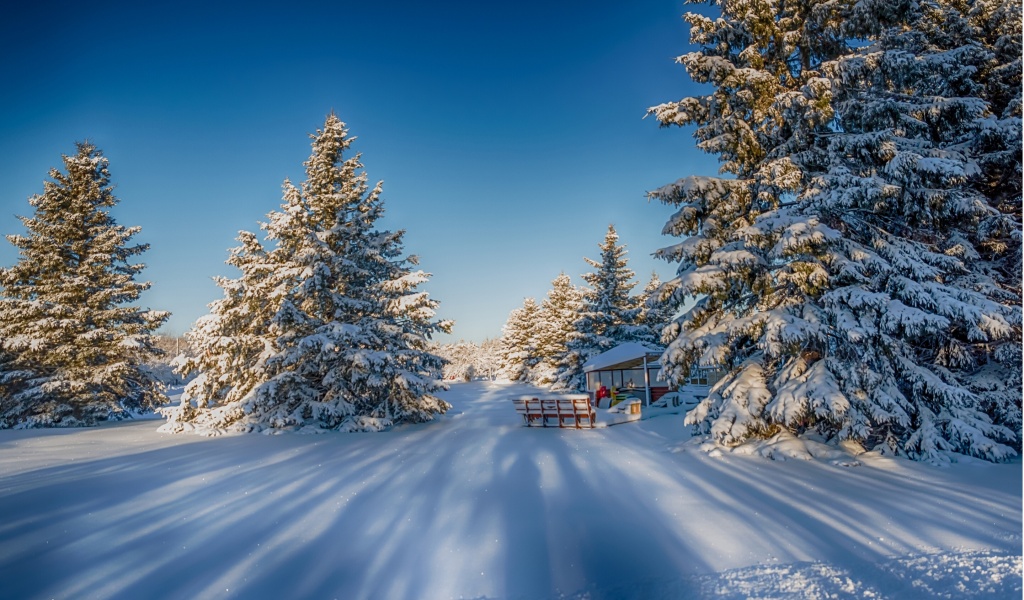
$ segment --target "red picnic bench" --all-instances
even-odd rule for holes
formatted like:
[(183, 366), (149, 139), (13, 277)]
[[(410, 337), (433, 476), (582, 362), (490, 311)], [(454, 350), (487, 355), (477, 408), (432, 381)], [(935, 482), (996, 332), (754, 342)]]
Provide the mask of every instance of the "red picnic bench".
[(525, 396), (514, 399), (515, 409), (523, 417), (525, 426), (535, 426), (546, 427), (550, 426), (583, 428), (584, 426), (594, 428), (596, 421), (596, 414), (586, 394), (567, 394), (554, 397), (544, 398)]

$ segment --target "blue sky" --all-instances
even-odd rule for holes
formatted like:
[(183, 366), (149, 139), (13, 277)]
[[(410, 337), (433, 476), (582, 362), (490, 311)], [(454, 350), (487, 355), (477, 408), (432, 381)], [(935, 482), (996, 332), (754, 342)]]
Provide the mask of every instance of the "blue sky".
[[(250, 230), (280, 204), (282, 180), (302, 181), (309, 137), (332, 109), (348, 124), (371, 181), (383, 180), (386, 215), (381, 227), (407, 229), (406, 248), (433, 277), (426, 288), (441, 304), (439, 316), (457, 321), (452, 338), (478, 341), (499, 335), (508, 313), (529, 296), (542, 298), (560, 271), (582, 284), (579, 275), (590, 270), (583, 257), (595, 258), (609, 222), (615, 225), (642, 286), (654, 270), (665, 280), (675, 268), (649, 255), (674, 241), (659, 234), (672, 208), (647, 202), (645, 192), (689, 174), (714, 174), (716, 160), (696, 150), (689, 130), (662, 129), (645, 114), (647, 107), (697, 92), (675, 57), (689, 50), (681, 0), (438, 3), (424, 2), (315, 2), (210, 4), (187, 1), (176, 3), (27, 3), (7, 11), (0, 29), (0, 233), (19, 232), (17, 216), (31, 214), (27, 197), (41, 192), (46, 173), (86, 138), (105, 151), (121, 203), (114, 213), (121, 224), (142, 226), (138, 239), (151, 244), (142, 277), (154, 283), (142, 304), (175, 313), (165, 330), (182, 334), (221, 293), (210, 278), (234, 273), (223, 263), (240, 229)], [(0, 265), (14, 264), (18, 255), (11, 244), (0, 241)]]

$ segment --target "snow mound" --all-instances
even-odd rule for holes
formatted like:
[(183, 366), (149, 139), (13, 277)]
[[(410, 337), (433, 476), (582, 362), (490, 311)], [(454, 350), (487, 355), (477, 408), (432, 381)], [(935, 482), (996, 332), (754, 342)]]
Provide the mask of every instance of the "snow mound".
[(731, 448), (725, 447), (708, 440), (696, 440), (689, 442), (698, 446), (700, 450), (714, 457), (719, 457), (726, 453), (744, 456), (758, 456), (777, 461), (784, 461), (790, 459), (826, 461), (836, 466), (853, 467), (862, 464), (854, 457), (866, 452), (861, 445), (852, 441), (844, 441), (836, 445), (826, 443), (821, 437), (813, 435), (799, 437), (787, 431), (783, 430), (769, 438), (761, 440), (752, 440)]
[(626, 588), (590, 588), (562, 598), (573, 600), (635, 599), (654, 600), (674, 600), (679, 598), (729, 600), (765, 599), (780, 600), (864, 600), (926, 600), (937, 599), (998, 600), (1022, 597), (1022, 556), (989, 552), (943, 553), (900, 558), (876, 564), (867, 564), (855, 571), (835, 565), (818, 562), (754, 566), (705, 575), (669, 580), (648, 581)]

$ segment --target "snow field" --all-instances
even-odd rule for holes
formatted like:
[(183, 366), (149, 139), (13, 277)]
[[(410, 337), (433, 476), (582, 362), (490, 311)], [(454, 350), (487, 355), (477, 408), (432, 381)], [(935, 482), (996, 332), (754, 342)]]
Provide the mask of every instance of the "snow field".
[(667, 414), (635, 423), (584, 431), (522, 427), (509, 399), (531, 391), (520, 384), (455, 384), (443, 397), (455, 407), (435, 423), (399, 427), (385, 434), (248, 435), (207, 438), (156, 433), (158, 420), (143, 420), (76, 430), (0, 430), (0, 574), (6, 598), (575, 598), (1019, 598), (1021, 593), (1021, 465), (971, 461), (942, 468), (870, 455), (856, 457), (861, 466), (841, 467), (823, 459), (774, 461), (735, 453), (710, 456), (688, 439), (681, 414)]

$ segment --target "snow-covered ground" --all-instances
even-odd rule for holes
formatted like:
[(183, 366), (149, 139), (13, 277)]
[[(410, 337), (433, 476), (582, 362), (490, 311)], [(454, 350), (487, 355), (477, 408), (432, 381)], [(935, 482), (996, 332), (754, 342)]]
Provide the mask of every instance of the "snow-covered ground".
[(973, 461), (940, 467), (868, 455), (858, 457), (859, 466), (839, 466), (834, 459), (776, 461), (733, 453), (710, 455), (690, 444), (679, 413), (584, 431), (522, 427), (509, 398), (529, 391), (519, 384), (457, 384), (445, 395), (455, 408), (437, 422), (376, 434), (201, 436), (157, 434), (158, 420), (113, 423), (96, 429), (0, 431), (0, 595), (4, 598), (539, 598), (1021, 598), (1021, 462), (997, 466)]

